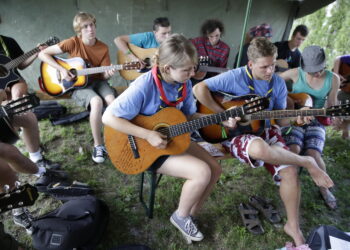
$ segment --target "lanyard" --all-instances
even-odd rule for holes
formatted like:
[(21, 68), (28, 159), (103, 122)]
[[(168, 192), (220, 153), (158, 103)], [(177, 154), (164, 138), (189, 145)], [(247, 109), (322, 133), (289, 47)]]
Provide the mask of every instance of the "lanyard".
[[(246, 71), (245, 78), (247, 84), (248, 82), (248, 87), (250, 91), (251, 94), (255, 94), (254, 81), (251, 71), (248, 67), (249, 66), (245, 66), (245, 73)], [(266, 92), (265, 97), (270, 98), (272, 94), (273, 88), (273, 86), (272, 79), (269, 83), (269, 87), (267, 93)]]
[(176, 100), (176, 102), (170, 102), (167, 98), (165, 94), (163, 86), (161, 80), (161, 76), (159, 72), (158, 71), (158, 66), (157, 68), (156, 66), (152, 68), (152, 75), (155, 83), (157, 87), (160, 92), (160, 96), (159, 97), (161, 101), (161, 104), (159, 108), (160, 109), (167, 107), (167, 106), (176, 107), (176, 105), (182, 102), (186, 98), (187, 92), (186, 83), (181, 84), (181, 85), (178, 89), (178, 97)]
[(7, 57), (10, 57), (10, 54), (6, 45), (4, 41), (3, 40), (2, 36), (0, 34), (0, 42), (4, 50)]

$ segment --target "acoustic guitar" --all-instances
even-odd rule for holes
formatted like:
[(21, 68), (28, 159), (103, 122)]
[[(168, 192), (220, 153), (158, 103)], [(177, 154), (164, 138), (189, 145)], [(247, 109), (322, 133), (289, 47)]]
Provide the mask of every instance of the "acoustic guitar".
[[(243, 116), (241, 121), (238, 123), (236, 128), (232, 129), (227, 128), (220, 125), (214, 125), (201, 128), (199, 131), (203, 139), (211, 143), (216, 143), (221, 142), (227, 139), (222, 137), (222, 131), (224, 128), (229, 138), (243, 134), (251, 134), (260, 135), (264, 131), (265, 125), (265, 120), (278, 119), (302, 116), (348, 116), (350, 111), (350, 104), (343, 104), (345, 105), (334, 106), (327, 109), (316, 109), (294, 110), (276, 110), (266, 111), (266, 110), (252, 114), (248, 114)], [(215, 101), (225, 109), (231, 108), (242, 104), (242, 100), (237, 99), (237, 97), (223, 92), (214, 92), (212, 95)], [(199, 113), (210, 114), (214, 112), (199, 102), (197, 102), (197, 110)]]
[(18, 115), (23, 113), (39, 105), (41, 100), (33, 94), (20, 98), (10, 102), (4, 106), (0, 106), (0, 141), (5, 143), (14, 144), (19, 138), (17, 132), (13, 127), (10, 122), (10, 118), (14, 116), (14, 115)]
[(341, 83), (340, 88), (341, 90), (349, 94), (350, 94), (350, 65), (349, 65), (345, 63), (341, 63), (339, 69), (339, 74), (343, 76), (346, 79)]
[(11, 210), (17, 208), (33, 205), (36, 200), (38, 197), (38, 193), (37, 189), (33, 186), (29, 184), (24, 184), (26, 185), (18, 186), (13, 190), (9, 192), (1, 193), (0, 194), (0, 213)]
[[(119, 71), (120, 75), (126, 80), (135, 80), (137, 77), (150, 70), (152, 66), (152, 58), (155, 54), (159, 48), (151, 48), (147, 49), (141, 48), (132, 44), (128, 43), (128, 47), (131, 52), (136, 56), (142, 60), (146, 65), (144, 69), (138, 71), (134, 70), (126, 70), (128, 71), (123, 70)], [(210, 66), (210, 62), (209, 57), (202, 56), (198, 58), (198, 67), (199, 65), (198, 71), (203, 72), (213, 72), (220, 73), (228, 71), (230, 69)], [(117, 55), (117, 60), (119, 64), (124, 64), (130, 61), (129, 56), (124, 54), (121, 50), (118, 50)]]
[(257, 98), (240, 106), (220, 113), (208, 115), (191, 121), (187, 121), (185, 116), (182, 112), (175, 108), (170, 107), (163, 109), (151, 116), (147, 116), (139, 115), (130, 122), (144, 128), (157, 131), (167, 136), (168, 142), (166, 149), (157, 149), (149, 144), (146, 140), (125, 134), (105, 125), (104, 132), (106, 147), (110, 158), (114, 166), (120, 171), (126, 174), (137, 174), (147, 170), (156, 159), (163, 155), (175, 155), (180, 154), (186, 151), (190, 144), (190, 133), (200, 128), (225, 121), (230, 117), (241, 117), (261, 110), (269, 106), (269, 101), (265, 98)]
[[(17, 82), (20, 78), (15, 71), (15, 70), (18, 66), (20, 64), (36, 53), (40, 52), (40, 49), (37, 47), (30, 51), (20, 56), (13, 60), (12, 59), (4, 55), (0, 55), (0, 89), (4, 89), (6, 88), (8, 84), (12, 83)], [(45, 45), (50, 46), (55, 44), (59, 42), (59, 39), (56, 37), (50, 37), (46, 42), (41, 44), (41, 46)]]
[(139, 62), (133, 62), (116, 65), (88, 68), (85, 62), (82, 58), (78, 57), (67, 59), (60, 58), (55, 56), (54, 59), (58, 64), (71, 72), (75, 76), (72, 81), (68, 81), (62, 78), (60, 71), (55, 68), (44, 62), (41, 63), (41, 78), (40, 87), (47, 93), (52, 96), (59, 96), (64, 94), (72, 90), (86, 87), (88, 83), (88, 75), (101, 73), (111, 69), (122, 70), (132, 70), (141, 68)]
[[(133, 70), (124, 71), (124, 70), (119, 71), (120, 75), (126, 80), (133, 80), (135, 79), (142, 74), (150, 70), (152, 66), (152, 58), (155, 54), (157, 52), (158, 48), (149, 48), (147, 49), (141, 48), (130, 43), (128, 43), (128, 47), (131, 52), (145, 63), (145, 68), (139, 71)], [(117, 63), (122, 64), (126, 63), (131, 60), (127, 57), (129, 56), (124, 54), (121, 50), (118, 50), (117, 55)]]

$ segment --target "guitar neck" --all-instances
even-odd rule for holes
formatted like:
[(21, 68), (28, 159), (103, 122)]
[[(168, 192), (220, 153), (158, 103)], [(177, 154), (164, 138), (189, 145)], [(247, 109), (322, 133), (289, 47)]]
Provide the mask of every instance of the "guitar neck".
[(198, 70), (201, 72), (212, 72), (221, 73), (226, 72), (230, 69), (218, 67), (208, 66), (200, 65)]
[(123, 69), (123, 65), (113, 65), (109, 66), (103, 66), (99, 67), (89, 68), (78, 70), (77, 71), (77, 75), (85, 75), (96, 74), (104, 72), (107, 70), (115, 69), (117, 70), (121, 70)]
[(326, 113), (326, 109), (308, 109), (304, 110), (282, 110), (262, 111), (250, 115), (250, 120), (257, 120), (274, 119), (278, 119), (295, 117), (300, 116), (324, 116), (328, 113)]
[(170, 137), (174, 137), (197, 130), (204, 127), (216, 124), (220, 124), (220, 123), (229, 119), (229, 117), (240, 117), (244, 115), (244, 111), (243, 107), (238, 107), (236, 108), (230, 109), (223, 112), (218, 113), (209, 115), (193, 120), (168, 127), (168, 136)]
[(26, 53), (21, 56), (17, 57), (16, 59), (12, 60), (5, 65), (5, 67), (9, 70), (18, 67), (19, 63), (20, 64), (41, 50), (39, 48), (35, 48), (30, 51)]

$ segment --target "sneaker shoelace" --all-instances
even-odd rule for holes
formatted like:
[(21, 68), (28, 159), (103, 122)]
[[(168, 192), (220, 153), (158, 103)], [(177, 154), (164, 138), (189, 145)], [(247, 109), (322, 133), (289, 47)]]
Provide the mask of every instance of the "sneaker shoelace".
[(196, 226), (191, 219), (192, 218), (188, 218), (185, 224), (185, 229), (188, 234), (192, 236), (196, 234), (198, 231), (198, 230)]
[(96, 157), (103, 157), (107, 152), (104, 146), (96, 146)]

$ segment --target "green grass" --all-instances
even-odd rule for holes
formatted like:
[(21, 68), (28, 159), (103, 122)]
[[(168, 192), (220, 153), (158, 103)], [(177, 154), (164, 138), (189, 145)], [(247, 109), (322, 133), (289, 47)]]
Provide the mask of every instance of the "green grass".
[[(178, 231), (169, 222), (170, 215), (176, 209), (183, 181), (179, 179), (165, 176), (162, 179), (156, 193), (154, 216), (151, 220), (146, 217), (144, 209), (138, 199), (139, 185), (139, 176), (124, 175), (117, 171), (109, 160), (101, 165), (94, 164), (91, 159), (92, 139), (88, 122), (86, 121), (68, 126), (52, 126), (49, 121), (40, 121), (41, 140), (47, 150), (46, 154), (49, 159), (60, 162), (72, 179), (87, 183), (96, 190), (96, 196), (104, 200), (110, 208), (110, 221), (107, 233), (98, 249), (109, 249), (114, 246), (128, 244), (145, 244), (155, 249), (274, 249), (282, 246), (291, 239), (286, 236), (281, 228), (276, 228), (262, 218), (265, 235), (255, 236), (247, 232), (242, 223), (237, 207), (242, 202), (247, 202), (250, 195), (255, 194), (271, 200), (281, 213), (285, 222), (285, 212), (278, 191), (278, 187), (273, 184), (270, 176), (263, 168), (253, 169), (233, 159), (222, 161), (224, 171), (214, 191), (210, 196), (199, 217), (200, 227), (205, 236), (204, 241), (191, 245), (187, 245)], [(329, 174), (336, 184), (334, 192), (338, 200), (339, 209), (335, 211), (328, 210), (321, 199), (317, 188), (304, 170), (301, 176), (302, 185), (301, 228), (306, 236), (316, 225), (325, 224), (331, 224), (345, 231), (350, 231), (350, 194), (348, 190), (350, 182), (350, 166), (348, 162), (349, 142), (341, 140), (339, 132), (328, 129), (326, 146), (324, 152), (324, 157)], [(45, 195), (41, 194), (35, 205), (28, 209), (36, 216), (47, 212), (57, 207), (61, 203)], [(31, 238), (25, 234), (25, 230), (14, 225), (9, 212), (4, 214), (4, 222), (6, 229), (20, 241), (28, 246), (31, 246)], [(31, 176), (20, 175), (21, 180), (34, 183), (36, 178)], [(65, 103), (74, 112), (78, 110), (69, 103)], [(23, 143), (19, 141), (18, 146), (23, 149)]]

